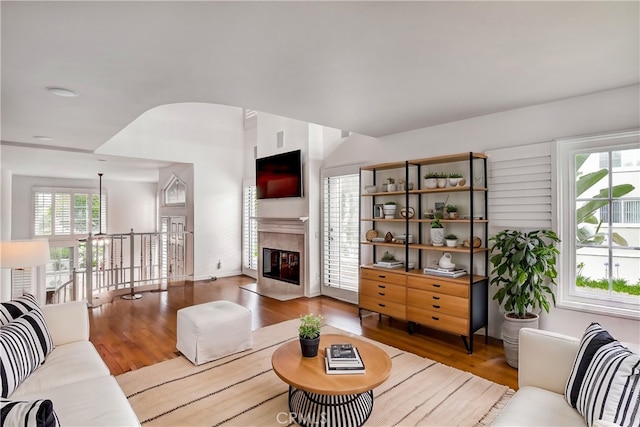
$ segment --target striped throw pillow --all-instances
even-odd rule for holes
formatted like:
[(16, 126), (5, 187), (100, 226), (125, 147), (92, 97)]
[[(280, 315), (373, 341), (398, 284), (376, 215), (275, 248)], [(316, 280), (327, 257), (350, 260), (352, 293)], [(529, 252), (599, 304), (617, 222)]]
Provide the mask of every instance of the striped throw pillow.
[(34, 309), (40, 309), (39, 303), (33, 295), (29, 294), (24, 294), (22, 296), (10, 301), (0, 303), (0, 326), (3, 326)]
[(59, 421), (53, 408), (53, 404), (51, 400), (46, 399), (31, 401), (15, 401), (4, 399), (0, 399), (0, 419), (3, 426), (24, 426), (47, 427), (59, 427)]
[(592, 426), (599, 421), (605, 421), (621, 426), (640, 426), (640, 355), (634, 353), (615, 340), (598, 324), (592, 324), (587, 330), (579, 348), (574, 367), (568, 382), (565, 397), (570, 404), (583, 416), (588, 426)]
[(0, 327), (0, 397), (6, 398), (34, 371), (43, 363), (46, 357), (53, 349), (53, 342), (42, 313), (39, 309), (30, 311), (7, 325)]

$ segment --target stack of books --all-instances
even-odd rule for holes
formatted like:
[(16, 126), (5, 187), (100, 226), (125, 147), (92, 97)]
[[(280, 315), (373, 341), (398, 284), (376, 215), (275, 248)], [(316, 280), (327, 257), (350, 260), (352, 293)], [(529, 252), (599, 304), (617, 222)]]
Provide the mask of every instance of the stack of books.
[(350, 344), (332, 344), (331, 347), (326, 348), (325, 366), (327, 374), (365, 374), (365, 367), (363, 362), (356, 347), (355, 347)]
[(402, 268), (404, 265), (404, 263), (400, 261), (383, 261), (381, 260), (376, 263), (372, 264), (376, 267), (386, 268), (393, 269)]
[(462, 269), (445, 269), (437, 267), (428, 267), (423, 270), (424, 274), (440, 276), (444, 277), (455, 278), (463, 276), (467, 274), (466, 270)]

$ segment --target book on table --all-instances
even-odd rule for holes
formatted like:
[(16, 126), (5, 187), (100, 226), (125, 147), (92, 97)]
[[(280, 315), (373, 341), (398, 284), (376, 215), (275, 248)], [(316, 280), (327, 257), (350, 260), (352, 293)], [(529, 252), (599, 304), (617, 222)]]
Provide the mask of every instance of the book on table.
[(326, 348), (326, 355), (325, 360), (327, 373), (341, 373), (336, 371), (349, 371), (347, 373), (360, 373), (364, 372), (365, 367), (363, 362), (356, 347), (346, 347), (343, 345), (338, 344)]
[(325, 369), (327, 374), (332, 375), (340, 375), (361, 374), (365, 374), (365, 369), (364, 365), (359, 366), (355, 365), (343, 367), (331, 367), (329, 364), (329, 358), (325, 356)]

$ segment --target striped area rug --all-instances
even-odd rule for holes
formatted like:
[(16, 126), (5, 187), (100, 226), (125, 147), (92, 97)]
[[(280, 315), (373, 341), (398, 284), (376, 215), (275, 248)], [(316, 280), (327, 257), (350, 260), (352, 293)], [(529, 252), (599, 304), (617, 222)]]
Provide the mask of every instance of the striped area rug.
[[(116, 378), (129, 400), (143, 426), (269, 426), (290, 425), (293, 420), (289, 417), (287, 401), (288, 386), (277, 377), (271, 368), (271, 355), (282, 344), (297, 337), (298, 319), (254, 330), (254, 345), (253, 349), (195, 367), (184, 356), (123, 374)], [(393, 366), (390, 378), (374, 390), (374, 408), (366, 426), (466, 426), (489, 425), (514, 392), (507, 387), (375, 341), (369, 340), (386, 351), (392, 359)], [(330, 326), (323, 326), (323, 333), (351, 334)]]

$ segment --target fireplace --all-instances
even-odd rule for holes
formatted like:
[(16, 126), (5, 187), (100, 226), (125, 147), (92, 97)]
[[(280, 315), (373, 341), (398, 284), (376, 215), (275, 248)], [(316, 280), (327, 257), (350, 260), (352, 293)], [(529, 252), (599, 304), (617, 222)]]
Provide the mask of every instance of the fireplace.
[(263, 247), (262, 276), (294, 284), (300, 286), (300, 252), (282, 250)]

